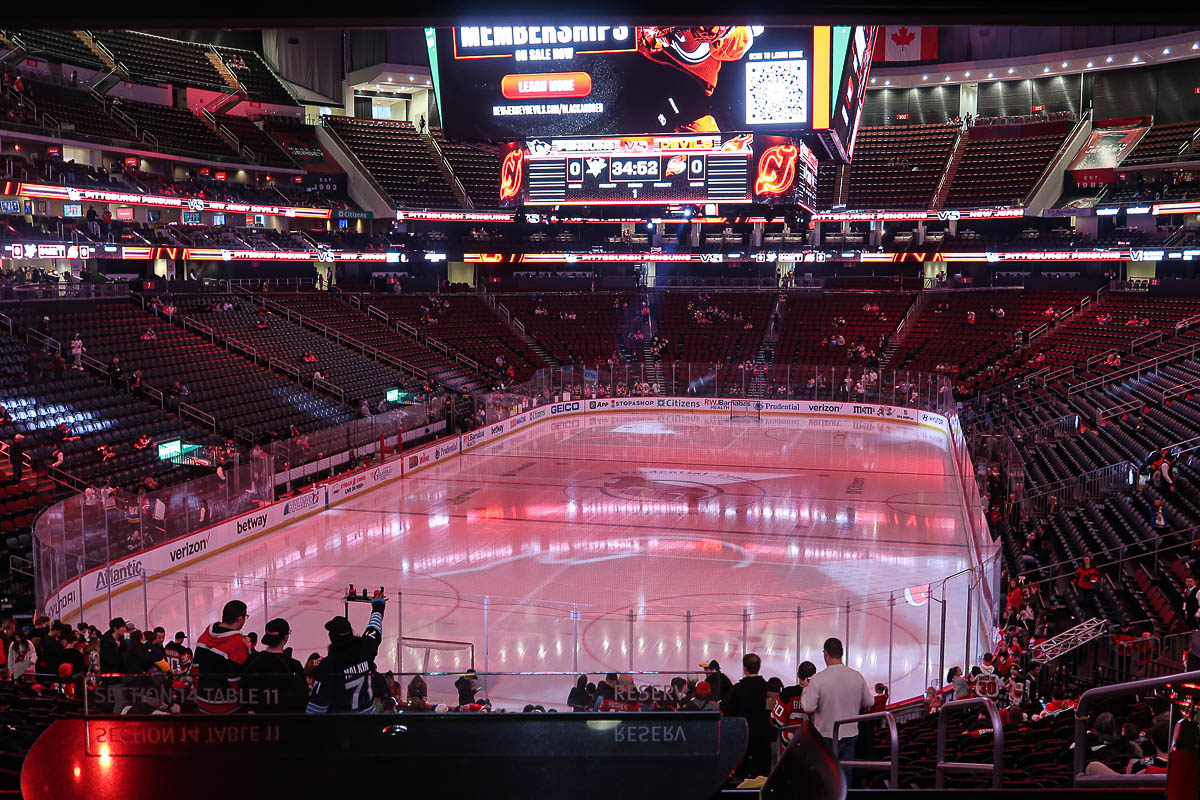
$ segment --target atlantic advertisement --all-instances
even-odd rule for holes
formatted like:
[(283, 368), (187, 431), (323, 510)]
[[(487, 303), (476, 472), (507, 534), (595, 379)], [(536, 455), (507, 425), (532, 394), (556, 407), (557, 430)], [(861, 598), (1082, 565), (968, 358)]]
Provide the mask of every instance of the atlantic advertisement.
[[(570, 422), (584, 414), (612, 411), (654, 411), (683, 414), (728, 413), (735, 401), (726, 398), (700, 397), (627, 397), (596, 399), (572, 399), (533, 408), (509, 418), (459, 436), (449, 437), (284, 499), (208, 528), (96, 568), (61, 586), (56, 593), (43, 599), (44, 612), (52, 618), (63, 619), (78, 613), (84, 605), (129, 588), (233, 546), (360, 495), (376, 487), (459, 455), (467, 450), (543, 420)], [(928, 427), (949, 435), (952, 424), (942, 415), (899, 406), (799, 400), (758, 400), (763, 414), (795, 415), (816, 417), (843, 416), (863, 420), (863, 424), (899, 422)]]

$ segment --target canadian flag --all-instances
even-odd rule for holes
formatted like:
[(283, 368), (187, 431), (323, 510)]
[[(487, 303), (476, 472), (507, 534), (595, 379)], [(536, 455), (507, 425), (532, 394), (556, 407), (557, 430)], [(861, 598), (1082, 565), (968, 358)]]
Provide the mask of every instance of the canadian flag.
[(878, 62), (907, 62), (937, 59), (937, 26), (924, 26), (912, 27), (901, 25), (899, 26), (882, 26), (881, 35), (877, 37), (873, 61)]

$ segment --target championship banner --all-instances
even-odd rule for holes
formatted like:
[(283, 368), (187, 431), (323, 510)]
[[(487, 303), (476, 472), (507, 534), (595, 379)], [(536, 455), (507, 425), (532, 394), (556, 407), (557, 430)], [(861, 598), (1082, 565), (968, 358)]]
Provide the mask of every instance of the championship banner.
[(1143, 119), (1133, 121), (1114, 121), (1118, 124), (1093, 129), (1084, 145), (1074, 157), (1067, 170), (1079, 188), (1087, 188), (1113, 184), (1116, 180), (1116, 169), (1148, 132), (1149, 126)]

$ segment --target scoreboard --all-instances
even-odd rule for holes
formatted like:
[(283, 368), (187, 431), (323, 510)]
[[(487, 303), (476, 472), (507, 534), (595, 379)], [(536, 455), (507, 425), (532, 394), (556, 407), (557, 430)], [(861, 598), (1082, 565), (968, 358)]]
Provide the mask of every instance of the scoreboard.
[(511, 143), (501, 150), (501, 174), (500, 203), (502, 207), (528, 206), (624, 204), (631, 205), (722, 203), (728, 204), (765, 203), (796, 204), (811, 208), (815, 192), (816, 158), (804, 143), (778, 136), (756, 136), (751, 133), (686, 134), (532, 139)]
[(450, 135), (493, 140), (572, 137), (747, 132), (799, 137), (824, 160), (850, 161), (877, 29), (863, 26), (633, 25), (619, 19), (608, 25), (471, 25), (425, 31), (441, 127)]

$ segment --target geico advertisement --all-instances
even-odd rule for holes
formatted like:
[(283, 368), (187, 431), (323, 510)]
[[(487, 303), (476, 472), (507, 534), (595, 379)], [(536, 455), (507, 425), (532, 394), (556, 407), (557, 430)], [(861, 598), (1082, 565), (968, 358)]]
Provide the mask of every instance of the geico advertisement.
[[(936, 413), (895, 406), (833, 402), (785, 400), (733, 400), (725, 398), (635, 397), (573, 400), (537, 407), (510, 419), (403, 454), (402, 459), (378, 465), (219, 524), (208, 529), (128, 557), (63, 584), (54, 595), (43, 601), (44, 614), (57, 619), (78, 611), (85, 603), (138, 583), (161, 572), (193, 562), (221, 548), (245, 540), (280, 525), (317, 511), (405, 474), (458, 455), (462, 451), (534, 422), (594, 411), (652, 409), (677, 412), (723, 410), (752, 404), (768, 414), (839, 415), (873, 420), (910, 422), (933, 427), (949, 435), (952, 429), (961, 440), (961, 431), (957, 417), (948, 418)], [(574, 419), (557, 421), (552, 424), (575, 423)], [(590, 422), (604, 423), (602, 417)]]

